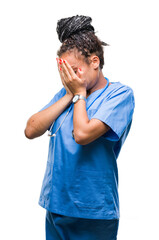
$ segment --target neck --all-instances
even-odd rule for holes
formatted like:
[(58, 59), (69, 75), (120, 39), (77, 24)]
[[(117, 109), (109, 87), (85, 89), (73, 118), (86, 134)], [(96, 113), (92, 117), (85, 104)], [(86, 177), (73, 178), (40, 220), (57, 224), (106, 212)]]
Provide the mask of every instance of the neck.
[[(93, 93), (93, 92), (97, 90), (105, 87), (107, 83), (107, 81), (104, 76), (102, 72), (103, 71), (100, 71), (98, 76), (95, 82), (91, 87), (91, 88), (87, 90), (87, 96), (85, 97), (87, 97)], [(109, 84), (110, 86), (110, 83)]]

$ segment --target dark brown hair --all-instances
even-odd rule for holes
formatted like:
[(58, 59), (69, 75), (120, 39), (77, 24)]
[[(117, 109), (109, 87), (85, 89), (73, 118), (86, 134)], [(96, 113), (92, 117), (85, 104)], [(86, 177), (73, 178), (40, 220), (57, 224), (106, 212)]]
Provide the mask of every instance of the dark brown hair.
[(63, 53), (76, 49), (83, 55), (86, 63), (89, 64), (89, 60), (88, 57), (93, 53), (100, 58), (100, 69), (102, 69), (104, 64), (104, 55), (103, 46), (106, 46), (110, 44), (108, 44), (103, 42), (96, 36), (94, 31), (94, 27), (90, 24), (92, 20), (90, 17), (84, 16), (79, 16), (77, 15), (72, 17), (60, 19), (57, 24), (57, 29), (58, 37), (62, 44), (60, 48), (57, 52), (57, 54), (60, 58)]

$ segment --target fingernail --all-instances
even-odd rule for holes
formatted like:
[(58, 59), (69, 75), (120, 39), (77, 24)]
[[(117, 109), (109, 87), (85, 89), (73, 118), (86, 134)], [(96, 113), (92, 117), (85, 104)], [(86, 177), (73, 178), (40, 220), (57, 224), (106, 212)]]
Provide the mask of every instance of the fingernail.
[(64, 63), (67, 61), (63, 60)]
[(62, 68), (60, 66), (60, 71), (62, 71)]
[(82, 71), (81, 67), (80, 69), (79, 67), (79, 71)]

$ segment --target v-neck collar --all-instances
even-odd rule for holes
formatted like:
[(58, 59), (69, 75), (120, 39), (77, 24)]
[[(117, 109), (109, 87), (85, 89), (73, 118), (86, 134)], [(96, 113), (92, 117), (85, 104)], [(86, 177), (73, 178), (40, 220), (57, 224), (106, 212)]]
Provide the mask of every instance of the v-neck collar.
[[(101, 91), (106, 87), (107, 83), (107, 81), (105, 85), (103, 88), (101, 88), (96, 90), (89, 95), (86, 99), (87, 100), (89, 100), (91, 97), (92, 96), (97, 93)], [(108, 78), (105, 77), (106, 80), (109, 81)], [(108, 86), (107, 89), (109, 86), (108, 84)]]

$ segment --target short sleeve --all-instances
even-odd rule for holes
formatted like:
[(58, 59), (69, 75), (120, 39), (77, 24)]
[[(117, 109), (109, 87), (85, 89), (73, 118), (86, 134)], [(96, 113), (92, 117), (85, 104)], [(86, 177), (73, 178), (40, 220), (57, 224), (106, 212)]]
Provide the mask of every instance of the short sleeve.
[(39, 112), (49, 107), (59, 100), (60, 98), (64, 96), (66, 92), (65, 88), (63, 88), (59, 90), (54, 96), (49, 103), (44, 106)]
[[(58, 91), (54, 96), (49, 103), (44, 106), (39, 112), (45, 109), (46, 109), (52, 105), (65, 95), (66, 91), (64, 87)], [(52, 126), (49, 126), (48, 130), (50, 130), (50, 127)]]
[(104, 99), (98, 110), (96, 112), (92, 117), (98, 119), (102, 121), (110, 127), (110, 129), (106, 134), (102, 135), (108, 140), (114, 141), (118, 141), (124, 132), (131, 124), (135, 104), (133, 91), (131, 88), (127, 87), (122, 87), (124, 88), (119, 89), (109, 96), (109, 98)]

